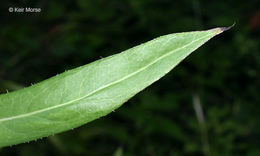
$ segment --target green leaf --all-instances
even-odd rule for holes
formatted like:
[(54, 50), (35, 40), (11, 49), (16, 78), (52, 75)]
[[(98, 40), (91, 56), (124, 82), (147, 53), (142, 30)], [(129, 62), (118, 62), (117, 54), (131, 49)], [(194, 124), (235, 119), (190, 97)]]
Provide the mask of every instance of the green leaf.
[(30, 87), (9, 93), (0, 95), (0, 147), (8, 146), (26, 142), (58, 133), (69, 130), (106, 115), (119, 107), (136, 94), (166, 74), (187, 56), (214, 36), (226, 30), (228, 28), (216, 28), (205, 31), (198, 31), (182, 33), (177, 33), (163, 36), (120, 53), (91, 63), (81, 67), (71, 70)]
[(120, 146), (115, 152), (113, 155), (114, 156), (123, 156), (123, 150)]

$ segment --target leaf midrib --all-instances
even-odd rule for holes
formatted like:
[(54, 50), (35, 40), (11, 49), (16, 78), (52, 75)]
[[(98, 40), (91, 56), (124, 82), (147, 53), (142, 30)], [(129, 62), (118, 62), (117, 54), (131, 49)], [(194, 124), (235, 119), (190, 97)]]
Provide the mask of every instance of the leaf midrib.
[(33, 115), (47, 111), (71, 104), (77, 101), (79, 101), (92, 95), (102, 90), (111, 86), (127, 79), (137, 74), (142, 71), (143, 71), (152, 65), (166, 57), (188, 46), (195, 42), (196, 42), (213, 34), (209, 34), (207, 35), (192, 41), (189, 43), (181, 47), (171, 51), (167, 53), (166, 54), (159, 57), (150, 63), (134, 72), (120, 79), (103, 86), (87, 94), (86, 95), (81, 97), (74, 100), (69, 101), (61, 104), (50, 107), (35, 111), (27, 113), (14, 116), (0, 119), (0, 123), (3, 122), (16, 119), (21, 118), (27, 117)]

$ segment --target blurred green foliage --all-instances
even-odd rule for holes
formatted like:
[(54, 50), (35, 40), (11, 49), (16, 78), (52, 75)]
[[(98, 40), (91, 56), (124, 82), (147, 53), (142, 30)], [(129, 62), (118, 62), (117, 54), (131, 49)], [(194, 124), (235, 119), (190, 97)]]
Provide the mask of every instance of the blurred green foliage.
[[(0, 87), (1, 93), (31, 85), (67, 70), (119, 52), (159, 36), (175, 32), (207, 29), (219, 26), (228, 26), (236, 21), (236, 26), (226, 33), (211, 41), (189, 57), (165, 77), (129, 101), (122, 107), (112, 114), (71, 131), (26, 144), (0, 149), (1, 156), (67, 155), (108, 156), (160, 156), (191, 155), (256, 156), (260, 155), (260, 113), (259, 108), (260, 72), (260, 21), (259, 0), (214, 0), (210, 1), (198, 0), (90, 0), (61, 1), (55, 0), (50, 1), (38, 0), (33, 1), (23, 0), (1, 1), (0, 12)], [(204, 114), (205, 121), (203, 125), (199, 123), (193, 106), (193, 94), (198, 95)], [(8, 7), (38, 7), (42, 8), (42, 13), (8, 13)]]

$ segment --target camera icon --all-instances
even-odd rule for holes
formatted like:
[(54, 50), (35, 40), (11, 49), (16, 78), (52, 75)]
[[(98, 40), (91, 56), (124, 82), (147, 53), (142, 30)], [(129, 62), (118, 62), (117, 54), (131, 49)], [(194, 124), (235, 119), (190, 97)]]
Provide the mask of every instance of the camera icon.
[(13, 12), (15, 10), (11, 7), (10, 6), (8, 10), (10, 11), (8, 12)]

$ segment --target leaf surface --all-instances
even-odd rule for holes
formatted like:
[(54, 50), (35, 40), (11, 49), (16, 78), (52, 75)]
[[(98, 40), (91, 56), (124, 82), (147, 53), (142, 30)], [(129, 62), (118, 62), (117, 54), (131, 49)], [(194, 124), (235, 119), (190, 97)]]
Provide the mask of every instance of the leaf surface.
[(187, 56), (214, 36), (222, 32), (227, 28), (216, 28), (205, 31), (199, 31), (171, 34), (160, 37), (120, 53), (91, 63), (66, 72), (37, 84), (30, 87), (9, 93), (0, 95), (0, 147), (8, 146), (26, 142), (58, 133), (69, 130), (106, 115), (122, 105), (125, 102), (139, 92), (166, 74)]

